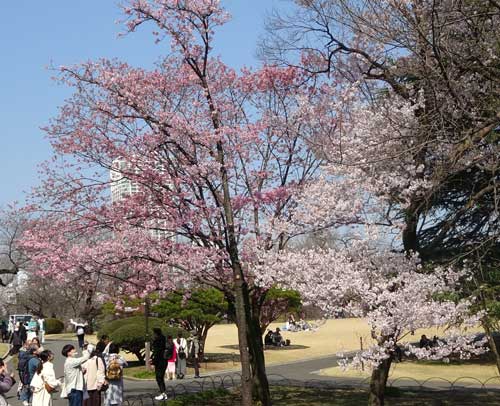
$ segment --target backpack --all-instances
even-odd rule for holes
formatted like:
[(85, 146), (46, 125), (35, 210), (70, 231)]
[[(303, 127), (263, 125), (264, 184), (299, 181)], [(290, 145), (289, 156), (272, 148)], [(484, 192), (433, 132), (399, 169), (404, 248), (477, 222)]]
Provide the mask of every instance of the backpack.
[(174, 347), (172, 344), (167, 344), (164, 353), (164, 357), (167, 361), (168, 360), (173, 357)]
[(29, 361), (34, 357), (30, 355), (27, 355), (19, 359), (18, 367), (20, 379), (23, 384), (26, 385), (30, 385)]
[(123, 374), (123, 370), (118, 357), (115, 357), (110, 360), (106, 370), (106, 379), (109, 381), (114, 381), (119, 380), (121, 379)]
[(181, 361), (182, 360), (186, 359), (186, 353), (183, 347), (181, 345), (178, 350), (178, 357)]

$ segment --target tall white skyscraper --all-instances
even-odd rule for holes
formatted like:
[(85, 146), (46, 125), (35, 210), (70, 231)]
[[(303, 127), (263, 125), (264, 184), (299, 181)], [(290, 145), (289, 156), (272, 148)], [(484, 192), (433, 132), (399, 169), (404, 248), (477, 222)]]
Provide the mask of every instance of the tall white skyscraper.
[(133, 181), (126, 177), (126, 173), (130, 171), (130, 166), (125, 160), (121, 159), (115, 159), (112, 163), (112, 168), (110, 172), (111, 186), (111, 198), (112, 202), (116, 202), (121, 200), (130, 195), (139, 191), (139, 186), (137, 182)]
[[(123, 159), (119, 158), (112, 161), (112, 168), (110, 172), (111, 186), (111, 202), (118, 202), (133, 194), (139, 192), (140, 188), (139, 183), (135, 181), (131, 181), (127, 176), (133, 169), (129, 163)], [(165, 230), (166, 221), (159, 219), (148, 221), (148, 225), (151, 235), (158, 239), (169, 238), (176, 240), (176, 238), (168, 235), (171, 234)]]

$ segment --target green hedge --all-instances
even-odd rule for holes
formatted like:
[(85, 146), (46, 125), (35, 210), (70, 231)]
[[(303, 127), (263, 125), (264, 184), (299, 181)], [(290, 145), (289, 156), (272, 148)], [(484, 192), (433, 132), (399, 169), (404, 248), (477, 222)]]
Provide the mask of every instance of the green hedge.
[(61, 320), (53, 318), (49, 318), (45, 319), (45, 332), (48, 334), (58, 334), (63, 332), (65, 327), (63, 322)]
[[(123, 318), (115, 320), (102, 323), (102, 324), (98, 330), (98, 336), (105, 335), (110, 335), (114, 331), (120, 328), (125, 325), (132, 324), (144, 324), (145, 326), (145, 321), (144, 316), (135, 316), (133, 317)], [(153, 318), (149, 318), (150, 322), (151, 327), (155, 327), (158, 322), (164, 324), (161, 319)], [(154, 326), (151, 323), (156, 324)]]
[[(98, 336), (108, 335), (110, 339), (124, 350), (135, 354), (139, 361), (144, 361), (144, 353), (146, 336), (145, 327), (145, 320), (143, 316), (136, 316), (112, 321), (104, 324), (98, 332)], [(149, 330), (150, 338), (152, 335), (152, 329), (157, 327), (160, 328), (165, 336), (172, 335), (174, 338), (179, 332), (183, 332), (184, 336), (187, 337), (187, 332), (179, 328), (172, 328), (167, 325), (163, 319), (155, 318), (149, 318)]]

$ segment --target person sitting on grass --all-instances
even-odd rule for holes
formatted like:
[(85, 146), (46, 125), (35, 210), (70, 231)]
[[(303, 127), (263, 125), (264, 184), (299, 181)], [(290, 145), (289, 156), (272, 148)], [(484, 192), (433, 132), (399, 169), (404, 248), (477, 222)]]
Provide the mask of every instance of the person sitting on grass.
[(273, 335), (273, 344), (276, 346), (280, 347), (284, 345), (285, 343), (281, 334), (281, 330), (277, 327)]
[(265, 345), (268, 346), (274, 345), (274, 333), (272, 330), (268, 330), (267, 334), (265, 335), (264, 342)]
[(429, 348), (431, 345), (431, 341), (427, 338), (425, 334), (423, 335), (422, 335), (420, 340), (419, 343), (419, 347), (422, 348)]

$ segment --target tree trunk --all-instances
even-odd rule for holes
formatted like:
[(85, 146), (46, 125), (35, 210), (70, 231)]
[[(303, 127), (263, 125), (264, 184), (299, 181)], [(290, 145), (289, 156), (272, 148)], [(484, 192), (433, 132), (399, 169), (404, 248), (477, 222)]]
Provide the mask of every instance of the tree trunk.
[(486, 337), (487, 337), (490, 348), (494, 355), (498, 372), (500, 373), (500, 355), (493, 336), (492, 335), (491, 329), (489, 324), (488, 321), (483, 319), (482, 324), (483, 327), (485, 331)]
[(413, 252), (418, 252), (418, 246), (417, 233), (418, 221), (419, 215), (410, 207), (405, 214), (405, 227), (402, 233), (402, 237), (404, 249), (406, 253)]
[(203, 362), (204, 358), (205, 350), (205, 345), (208, 333), (208, 327), (207, 329), (203, 329), (201, 333), (199, 335), (199, 347), (200, 347), (198, 355), (199, 362)]
[[(140, 364), (144, 364), (145, 362), (145, 357), (143, 351), (142, 353), (143, 349), (141, 348), (131, 348), (127, 350), (129, 351), (135, 355), (140, 363)], [(124, 347), (123, 349), (125, 349)]]
[(258, 398), (263, 406), (271, 406), (272, 402), (269, 389), (269, 385), (266, 372), (264, 352), (262, 339), (262, 335), (260, 329), (259, 315), (254, 313), (252, 316), (252, 322), (249, 329), (249, 341), (251, 357), (254, 395)]
[[(250, 359), (248, 339), (249, 334), (248, 327), (248, 312), (244, 302), (248, 302), (248, 292), (245, 282), (239, 272), (235, 271), (234, 278), (235, 309), (238, 332), (238, 337), (242, 376), (241, 383), (242, 406), (252, 406), (252, 377), (250, 363)], [(247, 300), (245, 300), (245, 294), (246, 294)]]
[[(241, 391), (242, 399), (241, 406), (251, 406), (253, 402), (252, 395), (252, 375), (250, 365), (250, 356), (249, 352), (251, 349), (248, 343), (249, 333), (252, 324), (249, 292), (248, 287), (239, 257), (238, 244), (235, 231), (234, 215), (232, 206), (230, 185), (227, 170), (225, 163), (225, 153), (223, 143), (219, 140), (216, 144), (217, 157), (215, 158), (220, 165), (221, 184), (223, 193), (223, 206), (226, 224), (225, 229), (226, 248), (230, 258), (233, 275), (235, 303), (235, 309), (238, 331), (239, 347), (242, 372)], [(206, 98), (211, 112), (214, 129), (218, 132), (221, 126), (218, 109), (215, 107), (206, 78), (200, 75), (203, 87), (206, 91)]]
[(384, 397), (386, 385), (390, 368), (392, 361), (392, 356), (387, 359), (383, 360), (377, 368), (372, 371), (371, 379), (370, 384), (370, 389), (368, 405), (371, 406), (384, 406)]

